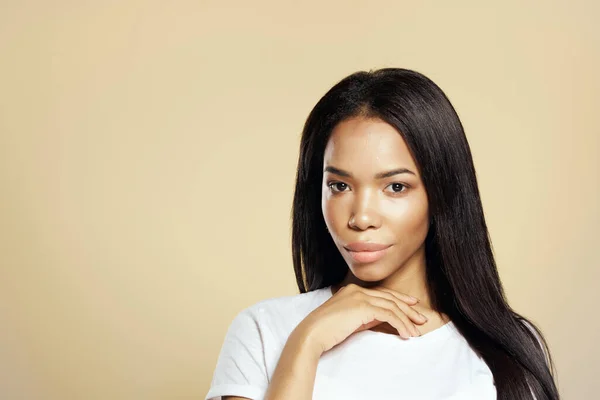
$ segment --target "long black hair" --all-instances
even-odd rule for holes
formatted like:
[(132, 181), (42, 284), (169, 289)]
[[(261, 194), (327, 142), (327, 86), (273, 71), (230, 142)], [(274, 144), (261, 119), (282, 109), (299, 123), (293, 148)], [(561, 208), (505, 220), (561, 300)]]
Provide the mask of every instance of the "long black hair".
[(353, 73), (336, 84), (320, 99), (308, 116), (302, 133), (292, 213), (292, 256), (297, 283), (301, 293), (341, 283), (348, 271), (348, 266), (337, 249), (326, 227), (321, 208), (321, 198), (324, 152), (333, 127), (347, 118), (359, 116), (378, 118), (396, 128), (408, 146), (422, 178), (429, 202), (430, 226), (425, 242), (427, 278), (433, 309), (448, 315), (469, 344), (486, 362), (493, 374), (499, 400), (538, 399), (559, 399), (553, 362), (547, 344), (538, 328), (508, 305), (496, 266), (481, 201), (471, 152), (459, 117), (444, 92), (426, 76), (413, 70), (394, 68), (385, 68), (373, 71)]

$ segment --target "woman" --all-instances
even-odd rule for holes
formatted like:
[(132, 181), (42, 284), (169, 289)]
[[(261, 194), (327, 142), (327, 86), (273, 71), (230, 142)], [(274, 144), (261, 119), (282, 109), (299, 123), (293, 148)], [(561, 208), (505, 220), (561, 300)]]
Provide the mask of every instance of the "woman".
[(389, 68), (368, 72), (357, 72), (343, 79), (327, 92), (310, 113), (302, 134), (293, 208), (292, 246), (294, 267), (300, 294), (264, 300), (240, 312), (229, 327), (206, 399), (373, 399), (538, 399), (558, 399), (551, 358), (545, 341), (536, 327), (509, 307), (503, 291), (488, 235), (470, 149), (459, 118), (443, 91), (422, 73), (404, 69)]

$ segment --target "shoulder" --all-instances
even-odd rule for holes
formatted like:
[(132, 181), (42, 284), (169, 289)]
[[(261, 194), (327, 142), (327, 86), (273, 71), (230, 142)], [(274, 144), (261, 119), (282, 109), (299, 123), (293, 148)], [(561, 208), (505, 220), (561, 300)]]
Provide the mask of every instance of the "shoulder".
[(293, 295), (274, 297), (268, 298), (255, 303), (241, 311), (241, 313), (251, 316), (259, 322), (264, 322), (274, 320), (281, 320), (285, 321), (298, 319), (302, 320), (315, 309), (325, 302), (331, 295), (331, 289), (327, 287), (308, 292)]
[(332, 296), (329, 287), (301, 294), (276, 297), (265, 299), (243, 309), (235, 316), (228, 329), (218, 357), (210, 389), (205, 399), (218, 399), (222, 396), (235, 396), (253, 399), (263, 398), (269, 383), (270, 376), (277, 362), (281, 350), (286, 341), (289, 334), (302, 319)]
[(307, 292), (293, 295), (274, 297), (268, 298), (257, 302), (241, 310), (236, 316), (232, 322), (230, 327), (230, 331), (239, 331), (256, 330), (260, 332), (267, 331), (278, 336), (289, 334), (305, 317), (322, 304), (331, 296), (331, 289), (328, 287)]

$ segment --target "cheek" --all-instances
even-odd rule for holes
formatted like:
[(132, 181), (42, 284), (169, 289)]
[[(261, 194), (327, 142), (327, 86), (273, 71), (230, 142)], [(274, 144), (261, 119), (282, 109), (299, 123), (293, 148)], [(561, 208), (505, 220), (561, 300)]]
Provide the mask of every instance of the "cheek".
[(339, 201), (341, 199), (333, 198), (325, 193), (322, 197), (322, 210), (325, 222), (328, 228), (332, 234), (343, 226), (345, 226), (347, 222), (346, 207), (343, 202)]
[(416, 201), (404, 204), (396, 204), (388, 209), (387, 214), (387, 222), (390, 228), (394, 233), (397, 238), (404, 242), (416, 242), (423, 241), (427, 234), (428, 228), (428, 212), (426, 203)]

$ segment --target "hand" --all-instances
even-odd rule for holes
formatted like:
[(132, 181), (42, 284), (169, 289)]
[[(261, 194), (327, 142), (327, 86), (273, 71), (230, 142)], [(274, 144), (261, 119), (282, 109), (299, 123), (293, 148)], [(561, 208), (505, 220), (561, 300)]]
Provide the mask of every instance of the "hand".
[(407, 339), (412, 336), (420, 336), (420, 332), (414, 324), (421, 325), (427, 322), (427, 318), (412, 308), (419, 301), (410, 296), (383, 287), (363, 288), (353, 283), (343, 287), (324, 303), (308, 315), (299, 325), (296, 329), (306, 334), (309, 340), (319, 354), (326, 352), (344, 340), (353, 333), (369, 329), (385, 322), (389, 323), (396, 330), (402, 338)]

